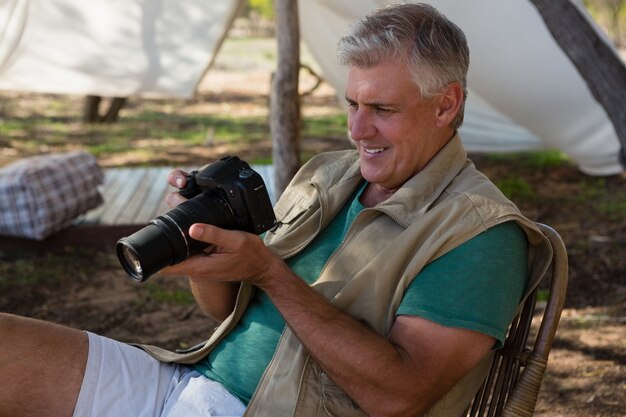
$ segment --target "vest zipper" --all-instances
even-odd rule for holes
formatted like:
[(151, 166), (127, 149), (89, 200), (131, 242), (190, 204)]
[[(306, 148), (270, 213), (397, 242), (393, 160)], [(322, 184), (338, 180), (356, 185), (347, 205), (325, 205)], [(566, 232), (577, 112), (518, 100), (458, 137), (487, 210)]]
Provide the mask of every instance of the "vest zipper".
[[(315, 183), (311, 182), (309, 183), (318, 191), (318, 195), (320, 195), (320, 218), (318, 224), (317, 231), (298, 248), (294, 251), (282, 257), (283, 261), (295, 256), (304, 250), (314, 239), (320, 233), (323, 223), (324, 205), (322, 199), (322, 195)], [(248, 404), (252, 403), (255, 398), (260, 387), (267, 373), (274, 361), (287, 328), (287, 324), (286, 322), (278, 342), (274, 350), (273, 354), (258, 383)], [(243, 415), (243, 417), (247, 416), (247, 407), (246, 411)]]
[[(256, 386), (252, 396), (248, 404), (248, 405), (252, 403), (255, 398), (260, 387), (264, 379), (264, 378), (272, 364), (275, 358), (282, 340), (286, 331), (287, 326), (286, 322), (278, 342), (274, 350), (273, 354)], [(248, 407), (246, 407), (246, 413), (245, 411), (242, 417), (244, 417), (247, 415), (247, 411)]]

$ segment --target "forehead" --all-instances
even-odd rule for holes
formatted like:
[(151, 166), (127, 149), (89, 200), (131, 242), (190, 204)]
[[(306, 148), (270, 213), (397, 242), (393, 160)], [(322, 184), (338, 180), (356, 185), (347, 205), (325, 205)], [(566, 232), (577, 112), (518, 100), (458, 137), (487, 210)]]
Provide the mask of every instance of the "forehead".
[(351, 99), (356, 99), (375, 98), (380, 100), (385, 98), (390, 99), (397, 98), (409, 95), (419, 95), (419, 89), (412, 81), (408, 68), (403, 64), (396, 61), (386, 61), (371, 67), (350, 66), (348, 74), (346, 92), (347, 97)]

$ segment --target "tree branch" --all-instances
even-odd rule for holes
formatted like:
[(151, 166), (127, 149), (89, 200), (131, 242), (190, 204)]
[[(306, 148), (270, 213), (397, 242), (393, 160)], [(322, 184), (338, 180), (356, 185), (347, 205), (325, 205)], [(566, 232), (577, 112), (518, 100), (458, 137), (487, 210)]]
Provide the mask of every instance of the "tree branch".
[(622, 166), (626, 169), (626, 113), (624, 109), (624, 99), (626, 95), (626, 66), (613, 47), (606, 41), (606, 37), (602, 35), (590, 21), (586, 13), (574, 2), (570, 0), (531, 0), (540, 13), (550, 32), (577, 69), (587, 84), (594, 98), (602, 105), (613, 125), (621, 144), (619, 159)]

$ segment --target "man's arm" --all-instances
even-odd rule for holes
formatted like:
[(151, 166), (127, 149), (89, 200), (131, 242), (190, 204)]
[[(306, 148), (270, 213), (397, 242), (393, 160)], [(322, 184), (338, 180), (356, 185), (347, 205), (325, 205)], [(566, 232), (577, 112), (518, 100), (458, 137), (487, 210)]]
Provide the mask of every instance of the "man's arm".
[(399, 316), (393, 324), (389, 338), (385, 339), (329, 303), (286, 268), (281, 267), (257, 285), (268, 294), (291, 328), (318, 363), (327, 373), (369, 416), (404, 416), (421, 415), (446, 393), (489, 352), (494, 343), (494, 338), (474, 331), (443, 326), (416, 316)]
[(291, 328), (318, 363), (327, 373), (369, 416), (403, 416), (420, 415), (448, 391), (489, 352), (494, 343), (494, 338), (473, 331), (442, 326), (418, 317), (400, 316), (393, 325), (389, 339), (381, 337), (331, 304), (295, 275), (281, 259), (270, 252), (259, 237), (247, 233), (225, 230), (210, 226), (195, 225), (190, 229), (191, 237), (218, 245), (217, 251), (209, 256), (193, 257), (183, 263), (170, 268), (178, 274), (199, 274), (192, 279), (200, 281), (248, 280), (266, 292)]
[(189, 280), (192, 293), (198, 305), (203, 313), (217, 320), (222, 321), (226, 319), (233, 311), (239, 287), (237, 283), (225, 283), (203, 282), (203, 280), (198, 280), (191, 278)]

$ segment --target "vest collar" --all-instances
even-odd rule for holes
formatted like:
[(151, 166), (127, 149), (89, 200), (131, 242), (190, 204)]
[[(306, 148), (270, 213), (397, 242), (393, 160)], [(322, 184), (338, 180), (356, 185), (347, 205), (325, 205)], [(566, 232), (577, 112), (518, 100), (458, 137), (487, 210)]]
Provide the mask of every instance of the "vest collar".
[(422, 216), (439, 197), (464, 167), (467, 161), (467, 154), (457, 133), (433, 158), (421, 171), (407, 181), (389, 198), (375, 207), (375, 208), (385, 212), (401, 224), (406, 227), (414, 221), (416, 217)]

